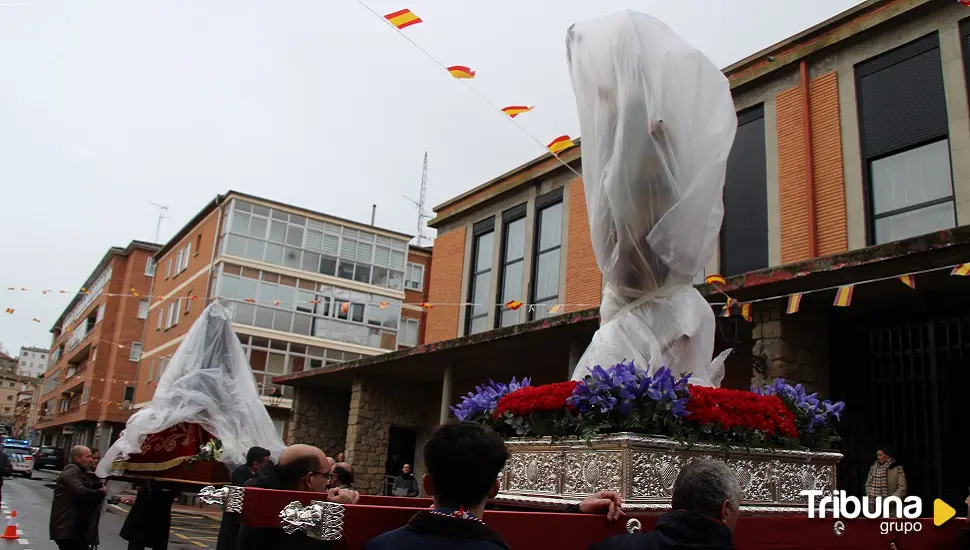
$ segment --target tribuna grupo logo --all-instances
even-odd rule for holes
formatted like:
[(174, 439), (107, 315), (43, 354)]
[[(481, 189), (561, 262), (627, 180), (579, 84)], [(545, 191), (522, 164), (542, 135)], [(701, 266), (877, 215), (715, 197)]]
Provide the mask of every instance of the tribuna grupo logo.
[(808, 514), (810, 519), (830, 517), (834, 519), (855, 519), (861, 517), (872, 519), (883, 519), (880, 530), (885, 534), (891, 531), (902, 532), (921, 531), (922, 525), (917, 521), (901, 521), (919, 519), (922, 513), (922, 502), (919, 497), (909, 496), (902, 499), (894, 496), (886, 497), (863, 497), (847, 496), (845, 491), (835, 491), (829, 494), (819, 490), (802, 490), (799, 495), (808, 496)]

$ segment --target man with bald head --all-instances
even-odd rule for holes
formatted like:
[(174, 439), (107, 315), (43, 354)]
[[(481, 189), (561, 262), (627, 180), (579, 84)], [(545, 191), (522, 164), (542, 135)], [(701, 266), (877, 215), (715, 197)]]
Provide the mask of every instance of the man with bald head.
[[(270, 489), (326, 493), (321, 495), (318, 500), (325, 500), (347, 504), (357, 502), (358, 495), (356, 491), (337, 489), (328, 489), (331, 465), (325, 453), (316, 447), (296, 443), (286, 448), (281, 455), (277, 464), (265, 467), (260, 472), (258, 476), (247, 482), (247, 486)], [(238, 532), (238, 550), (329, 550), (331, 543), (306, 537), (301, 531), (288, 536), (281, 528), (260, 528), (243, 525)]]
[(86, 473), (91, 467), (93, 461), (91, 450), (84, 446), (76, 446), (71, 449), (70, 457), (71, 461), (62, 471), (56, 481), (51, 509), (49, 530), (51, 540), (54, 540), (60, 550), (84, 550), (96, 542), (90, 537), (94, 532), (91, 524), (92, 516), (86, 512), (100, 505), (105, 496), (105, 489)]

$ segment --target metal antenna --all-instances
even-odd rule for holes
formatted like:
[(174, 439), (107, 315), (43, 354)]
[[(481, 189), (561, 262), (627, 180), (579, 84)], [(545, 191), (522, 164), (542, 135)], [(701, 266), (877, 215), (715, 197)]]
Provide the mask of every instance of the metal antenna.
[(420, 199), (416, 201), (406, 196), (404, 198), (416, 205), (418, 211), (415, 244), (421, 247), (426, 239), (424, 234), (425, 220), (433, 218), (432, 216), (425, 213), (427, 183), (428, 155), (426, 150), (424, 157), (420, 193)]
[(157, 222), (154, 242), (157, 243), (159, 242), (160, 234), (160, 230), (161, 224), (163, 219), (171, 219), (165, 215), (169, 207), (165, 205), (161, 205), (153, 202), (150, 202), (151, 205), (159, 209), (159, 214)]

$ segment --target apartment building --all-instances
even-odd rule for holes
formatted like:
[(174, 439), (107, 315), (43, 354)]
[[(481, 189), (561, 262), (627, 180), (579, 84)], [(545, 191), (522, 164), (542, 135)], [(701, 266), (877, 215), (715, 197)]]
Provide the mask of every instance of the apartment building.
[[(860, 486), (875, 445), (888, 440), (907, 449), (920, 495), (964, 497), (943, 480), (961, 470), (953, 458), (968, 452), (966, 441), (944, 435), (959, 428), (954, 419), (968, 376), (970, 313), (964, 277), (950, 277), (950, 267), (970, 260), (970, 124), (967, 86), (970, 69), (970, 10), (959, 3), (929, 0), (870, 0), (726, 68), (740, 122), (727, 169), (724, 194), (725, 216), (717, 249), (705, 272), (728, 276), (724, 291), (753, 305), (752, 323), (735, 315), (717, 318), (716, 351), (732, 347), (724, 385), (740, 388), (780, 375), (847, 402), (842, 486)], [(580, 145), (553, 158), (547, 154), (436, 207), (431, 225), (439, 232), (433, 248), (429, 303), (495, 305), (429, 309), (425, 346), (343, 364), (332, 370), (283, 376), (276, 381), (298, 388), (294, 418), (313, 418), (329, 432), (346, 430), (345, 447), (355, 466), (381, 470), (389, 457), (424, 439), (434, 424), (450, 417), (447, 406), (482, 380), (531, 376), (537, 384), (566, 379), (598, 325), (602, 282), (592, 253), (582, 183), (563, 163), (580, 172)], [(854, 289), (851, 307), (832, 307), (837, 289), (848, 284)], [(701, 283), (698, 287), (720, 314), (724, 300), (721, 292)], [(359, 486), (379, 490), (380, 476), (361, 475)], [(335, 445), (325, 434), (307, 432), (304, 441)], [(802, 298), (796, 312), (788, 314), (791, 295)], [(336, 405), (349, 394), (349, 415)], [(526, 304), (518, 309), (504, 306), (511, 300)]]
[(18, 365), (18, 374), (23, 376), (36, 378), (42, 375), (46, 371), (48, 364), (48, 350), (44, 348), (30, 347), (25, 346), (20, 349), (17, 359)]
[(409, 248), (409, 235), (241, 193), (231, 191), (212, 200), (156, 254), (157, 267), (136, 394), (137, 408), (149, 403), (157, 383), (190, 326), (212, 298), (220, 300), (233, 310), (233, 327), (244, 347), (260, 392), (279, 431), (284, 434), (292, 403), (292, 389), (272, 383), (272, 377), (316, 369), (421, 344), (424, 292), (431, 255), (427, 249)]
[(148, 312), (154, 264), (152, 257), (160, 245), (133, 240), (125, 247), (113, 247), (107, 251), (53, 326), (49, 367), (41, 380), (35, 428), (42, 444), (68, 447), (81, 444), (104, 451), (117, 437), (131, 413), (138, 362), (142, 348), (142, 336)]

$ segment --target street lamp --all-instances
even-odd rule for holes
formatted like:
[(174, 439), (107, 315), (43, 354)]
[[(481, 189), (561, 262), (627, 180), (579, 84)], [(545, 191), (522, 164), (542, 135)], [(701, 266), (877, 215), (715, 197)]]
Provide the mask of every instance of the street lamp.
[(283, 395), (279, 387), (276, 387), (271, 394), (271, 405), (274, 407), (279, 407), (283, 397)]

